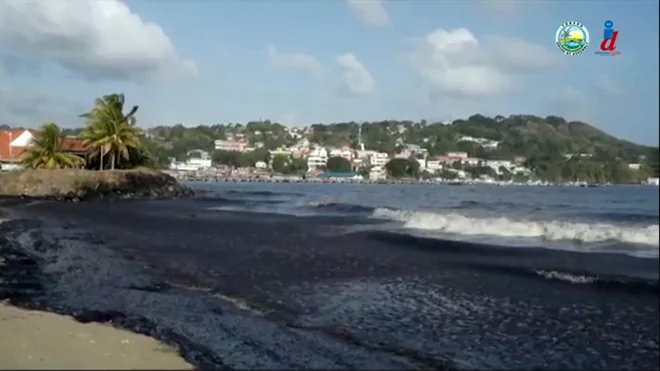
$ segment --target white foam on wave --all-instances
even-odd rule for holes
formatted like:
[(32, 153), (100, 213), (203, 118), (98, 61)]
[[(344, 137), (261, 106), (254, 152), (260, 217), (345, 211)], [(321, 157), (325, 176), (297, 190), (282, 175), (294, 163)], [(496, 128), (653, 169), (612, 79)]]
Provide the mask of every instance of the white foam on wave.
[(441, 214), (428, 212), (396, 210), (381, 208), (377, 208), (372, 217), (402, 222), (405, 228), (424, 230), (468, 236), (492, 236), (504, 238), (534, 238), (552, 241), (575, 241), (583, 243), (593, 243), (615, 241), (625, 243), (658, 247), (660, 243), (660, 229), (658, 225), (640, 226), (625, 226), (606, 224), (579, 223), (564, 221), (524, 221), (512, 220), (505, 217), (493, 218), (473, 218), (458, 214), (452, 213)]
[(583, 275), (575, 275), (563, 272), (553, 271), (538, 270), (533, 272), (538, 275), (548, 279), (564, 281), (576, 284), (585, 284), (592, 283), (597, 281), (596, 277), (587, 276)]

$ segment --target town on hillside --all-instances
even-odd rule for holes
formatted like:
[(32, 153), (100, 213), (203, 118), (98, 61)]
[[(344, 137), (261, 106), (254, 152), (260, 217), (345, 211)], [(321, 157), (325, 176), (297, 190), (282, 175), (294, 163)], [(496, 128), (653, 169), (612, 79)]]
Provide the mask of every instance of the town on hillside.
[[(314, 142), (314, 127), (299, 128), (283, 126), (285, 135), (293, 140), (291, 144), (265, 150), (266, 142), (248, 139), (267, 137), (273, 133), (256, 130), (248, 134), (242, 129), (225, 132), (225, 138), (213, 140), (214, 151), (196, 149), (188, 152), (185, 160), (177, 161), (172, 157), (168, 167), (171, 174), (179, 178), (241, 180), (270, 179), (277, 173), (276, 180), (353, 182), (357, 181), (382, 182), (397, 179), (406, 181), (417, 180), (450, 183), (482, 183), (539, 185), (553, 183), (536, 177), (526, 156), (513, 156), (508, 159), (490, 159), (477, 157), (466, 151), (449, 151), (438, 154), (430, 154), (428, 149), (418, 144), (406, 143), (402, 135), (394, 140), (395, 150), (390, 153), (365, 146), (362, 136), (362, 125), (360, 125), (355, 143), (342, 139), (336, 146)], [(456, 141), (478, 148), (486, 152), (497, 150), (500, 144), (497, 140), (460, 134)], [(241, 165), (239, 155), (254, 153), (261, 150), (265, 155), (262, 159)], [(572, 158), (591, 158), (591, 153), (565, 153), (561, 156), (568, 160)], [(628, 170), (638, 171), (644, 166), (640, 163), (627, 163)], [(586, 185), (587, 181), (577, 179), (562, 183), (576, 185)], [(657, 178), (647, 178), (646, 183), (657, 184)], [(405, 134), (405, 127), (398, 126), (398, 134)]]
[[(415, 181), (452, 183), (531, 184), (565, 184), (580, 185), (616, 183), (658, 184), (657, 170), (642, 152), (649, 148), (618, 140), (584, 123), (570, 122), (551, 116), (544, 119), (533, 116), (487, 117), (475, 115), (466, 120), (429, 124), (425, 122), (393, 121), (358, 123), (317, 124), (301, 128), (283, 125), (265, 120), (240, 124), (188, 127), (182, 125), (153, 127), (143, 131), (144, 147), (161, 169), (180, 179), (240, 181), (371, 182)], [(31, 129), (0, 129), (0, 169), (7, 171), (21, 168), (21, 155), (39, 132)], [(63, 150), (82, 156), (86, 151), (78, 136), (82, 129), (63, 129)], [(589, 143), (579, 135), (590, 138), (600, 138)], [(554, 136), (540, 134), (554, 130)]]

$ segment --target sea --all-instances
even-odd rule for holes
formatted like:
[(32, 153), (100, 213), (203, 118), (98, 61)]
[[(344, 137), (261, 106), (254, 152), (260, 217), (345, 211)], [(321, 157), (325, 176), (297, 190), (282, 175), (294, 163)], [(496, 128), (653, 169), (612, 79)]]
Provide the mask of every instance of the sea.
[[(0, 269), (0, 294), (21, 305), (73, 315), (82, 320), (105, 321), (156, 337), (178, 347), (185, 358), (200, 368), (231, 369), (342, 369), (625, 370), (658, 369), (660, 336), (659, 283), (659, 188), (642, 186), (579, 187), (410, 184), (402, 185), (190, 182), (197, 194), (193, 199), (132, 201), (108, 203), (63, 203), (33, 202), (7, 208), (7, 221), (0, 225), (0, 252), (4, 250), (5, 268)], [(8, 285), (8, 272), (29, 272), (33, 285)]]
[[(298, 216), (339, 216), (353, 220), (355, 224), (345, 230), (375, 229), (398, 234), (443, 240), (462, 241), (491, 246), (568, 250), (585, 253), (621, 253), (643, 258), (658, 258), (659, 232), (658, 187), (649, 186), (611, 186), (599, 188), (588, 188), (572, 186), (520, 186), (400, 184), (391, 185), (280, 183), (217, 183), (191, 182), (188, 184), (221, 204), (209, 210), (244, 211), (259, 213), (277, 213)], [(373, 221), (381, 222), (375, 227)], [(369, 221), (366, 226), (360, 222)]]

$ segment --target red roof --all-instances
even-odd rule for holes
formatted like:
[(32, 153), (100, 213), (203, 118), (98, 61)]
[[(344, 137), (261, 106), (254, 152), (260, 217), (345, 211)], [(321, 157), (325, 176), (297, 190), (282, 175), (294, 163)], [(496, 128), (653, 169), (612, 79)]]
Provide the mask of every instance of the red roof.
[(5, 129), (0, 131), (0, 161), (15, 161), (19, 159), (21, 154), (24, 150), (24, 147), (11, 147), (10, 144), (12, 142), (20, 136), (20, 135), (27, 130), (21, 129)]
[[(27, 147), (21, 146), (10, 146), (10, 144), (26, 131), (28, 131), (34, 136), (38, 134), (38, 131), (21, 129), (10, 129), (8, 130), (0, 130), (0, 161), (16, 161), (20, 160), (21, 154), (25, 151)], [(76, 152), (85, 152), (85, 148), (82, 144), (81, 140), (77, 138), (71, 138), (67, 137), (62, 139), (62, 146), (65, 151)]]
[(62, 138), (62, 146), (63, 150), (73, 152), (84, 152), (87, 150), (86, 149), (82, 142), (83, 141), (78, 138), (72, 137), (64, 137), (66, 138)]

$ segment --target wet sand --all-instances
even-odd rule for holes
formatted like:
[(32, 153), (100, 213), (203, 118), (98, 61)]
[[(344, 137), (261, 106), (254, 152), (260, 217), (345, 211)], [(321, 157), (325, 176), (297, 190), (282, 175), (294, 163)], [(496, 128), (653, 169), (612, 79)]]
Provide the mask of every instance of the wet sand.
[(149, 337), (114, 328), (108, 325), (92, 323), (82, 324), (69, 317), (43, 312), (27, 310), (0, 303), (0, 342), (0, 369), (168, 369), (177, 370), (192, 369), (191, 365), (186, 362), (171, 348), (164, 345)]
[(0, 288), (0, 296), (31, 307), (74, 316), (77, 320), (112, 323), (178, 347), (186, 360), (197, 368), (232, 369), (411, 369), (635, 369), (656, 367), (658, 360), (658, 313), (657, 286), (630, 287), (574, 284), (540, 277), (529, 272), (567, 267), (599, 273), (633, 268), (644, 274), (657, 272), (657, 263), (613, 255), (580, 254), (531, 249), (511, 250), (398, 238), (375, 232), (346, 232), (356, 220), (327, 217), (294, 218), (290, 216), (210, 211), (214, 200), (192, 200), (70, 204), (38, 203), (11, 206), (11, 221), (0, 225), (0, 252), (9, 268), (0, 277), (19, 277), (19, 282)]

